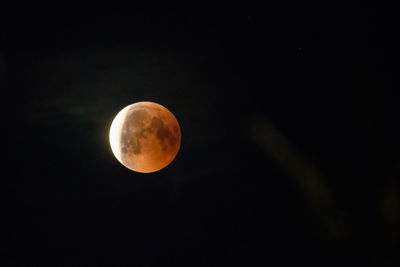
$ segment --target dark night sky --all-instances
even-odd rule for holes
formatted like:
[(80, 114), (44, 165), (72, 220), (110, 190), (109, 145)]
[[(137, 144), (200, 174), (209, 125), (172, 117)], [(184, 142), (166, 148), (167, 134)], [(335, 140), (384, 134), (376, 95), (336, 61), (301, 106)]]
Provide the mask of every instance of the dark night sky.
[[(60, 7), (52, 10), (23, 8), (9, 11), (2, 29), (0, 57), (1, 85), (4, 89), (2, 108), (7, 120), (3, 123), (5, 166), (2, 176), (5, 253), (5, 265), (64, 266), (88, 265), (165, 266), (281, 266), (285, 265), (328, 266), (349, 262), (391, 266), (396, 263), (396, 250), (400, 237), (400, 225), (398, 99), (395, 93), (397, 80), (394, 69), (397, 52), (395, 14), (374, 9), (277, 8), (271, 7), (198, 7), (175, 9), (101, 9), (79, 10)], [(112, 120), (121, 108), (138, 101), (152, 101), (162, 104), (172, 111), (180, 123), (182, 131), (182, 144), (178, 157), (166, 168), (154, 174), (137, 174), (122, 166), (112, 155), (108, 141), (108, 133)]]

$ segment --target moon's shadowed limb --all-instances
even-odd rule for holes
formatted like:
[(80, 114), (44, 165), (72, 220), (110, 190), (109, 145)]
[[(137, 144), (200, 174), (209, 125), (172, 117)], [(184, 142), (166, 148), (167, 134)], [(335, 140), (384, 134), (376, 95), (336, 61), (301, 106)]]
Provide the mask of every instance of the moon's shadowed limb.
[[(116, 138), (119, 143), (113, 151), (119, 161), (128, 168), (140, 172), (153, 172), (161, 169), (168, 165), (175, 157), (178, 152), (180, 145), (181, 135), (179, 125), (172, 113), (162, 106), (151, 102), (140, 102), (131, 105), (122, 110), (120, 113), (125, 110), (123, 117), (117, 125), (112, 124), (112, 128), (119, 127), (119, 133)], [(110, 134), (110, 142), (113, 142)]]

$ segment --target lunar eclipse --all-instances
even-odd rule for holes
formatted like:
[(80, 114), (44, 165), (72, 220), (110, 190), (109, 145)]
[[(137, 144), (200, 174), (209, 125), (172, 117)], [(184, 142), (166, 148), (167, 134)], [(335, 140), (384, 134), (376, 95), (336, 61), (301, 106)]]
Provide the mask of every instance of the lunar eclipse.
[(181, 132), (179, 124), (174, 115), (168, 109), (161, 105), (153, 102), (138, 102), (127, 106), (120, 111), (114, 119), (111, 125), (109, 137), (112, 152), (119, 162), (129, 169), (141, 173), (149, 173), (158, 171), (169, 165), (174, 159), (179, 151), (181, 140)]

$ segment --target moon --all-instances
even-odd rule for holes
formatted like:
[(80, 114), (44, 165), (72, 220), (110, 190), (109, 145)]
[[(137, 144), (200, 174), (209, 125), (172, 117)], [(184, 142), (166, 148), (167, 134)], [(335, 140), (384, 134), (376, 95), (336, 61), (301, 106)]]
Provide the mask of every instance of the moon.
[(175, 158), (180, 148), (181, 140), (181, 130), (178, 122), (173, 114), (165, 107), (157, 103), (144, 101), (146, 102), (138, 102), (127, 106), (118, 113), (111, 124), (109, 138), (112, 152), (119, 162), (126, 167), (131, 170), (142, 173), (149, 173), (158, 171), (169, 165)]

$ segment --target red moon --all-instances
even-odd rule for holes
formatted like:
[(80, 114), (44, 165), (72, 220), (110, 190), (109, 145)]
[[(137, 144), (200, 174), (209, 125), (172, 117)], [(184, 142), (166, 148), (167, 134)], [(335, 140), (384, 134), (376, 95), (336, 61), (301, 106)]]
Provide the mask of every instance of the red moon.
[(172, 162), (176, 156), (180, 148), (181, 140), (181, 132), (179, 124), (174, 115), (168, 109), (161, 105), (153, 102), (138, 102), (127, 106), (118, 113), (111, 124), (109, 138), (112, 151), (119, 162), (129, 169), (141, 173), (149, 173), (158, 171), (164, 168)]

